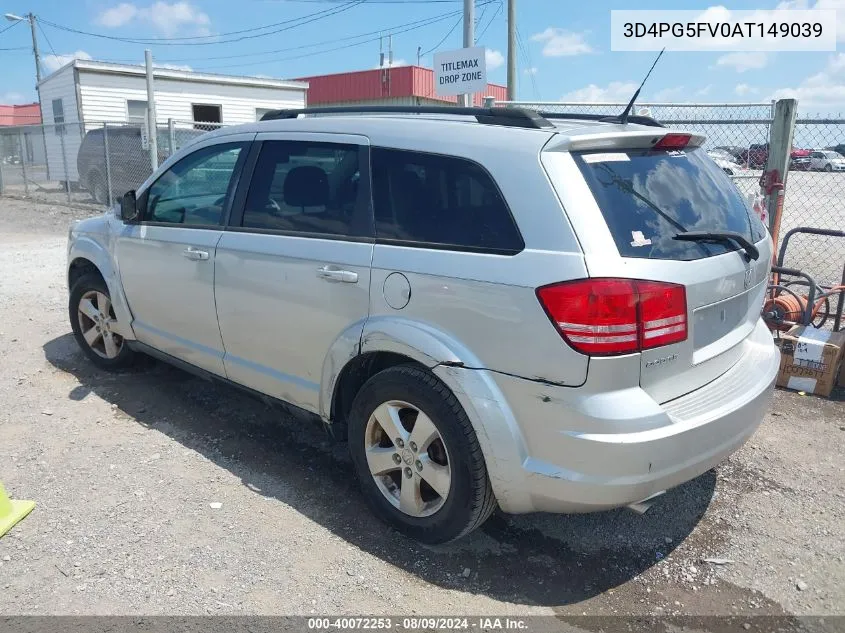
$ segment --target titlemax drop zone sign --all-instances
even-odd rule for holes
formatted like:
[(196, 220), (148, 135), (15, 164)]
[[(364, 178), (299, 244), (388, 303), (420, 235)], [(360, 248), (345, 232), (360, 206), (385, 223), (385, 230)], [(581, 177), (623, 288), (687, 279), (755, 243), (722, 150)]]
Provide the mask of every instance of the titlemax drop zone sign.
[(436, 94), (443, 96), (449, 95), (468, 94), (485, 91), (487, 86), (485, 55), (485, 47), (472, 47), (438, 53), (434, 55), (434, 77)]

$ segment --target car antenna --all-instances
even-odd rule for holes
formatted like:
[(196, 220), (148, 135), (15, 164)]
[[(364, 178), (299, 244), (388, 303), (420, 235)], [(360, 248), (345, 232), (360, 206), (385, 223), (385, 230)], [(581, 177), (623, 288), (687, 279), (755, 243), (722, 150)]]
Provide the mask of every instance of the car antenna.
[(623, 124), (627, 123), (627, 120), (636, 100), (654, 68), (666, 49), (664, 48), (659, 53), (645, 77), (624, 110), (617, 119), (619, 123)]

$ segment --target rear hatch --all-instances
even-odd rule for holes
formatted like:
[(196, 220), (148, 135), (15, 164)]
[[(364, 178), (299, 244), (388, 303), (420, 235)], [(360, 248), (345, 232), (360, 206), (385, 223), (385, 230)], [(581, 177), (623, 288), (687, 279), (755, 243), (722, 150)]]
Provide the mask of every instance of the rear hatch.
[[(640, 349), (640, 386), (660, 403), (693, 391), (718, 377), (741, 359), (742, 343), (758, 323), (772, 251), (767, 232), (728, 176), (697, 146), (704, 138), (670, 133), (665, 144), (661, 139), (668, 132), (661, 130), (638, 142), (622, 142), (615, 148), (604, 137), (601, 149), (570, 147), (569, 155), (576, 166), (569, 175), (581, 174), (591, 196), (581, 195), (579, 209), (566, 209), (583, 247), (590, 278), (632, 279), (684, 286), (686, 319), (682, 302), (676, 313), (664, 312), (650, 322), (645, 315), (638, 315), (639, 328), (645, 328)], [(745, 239), (748, 248), (741, 247), (742, 242), (714, 236), (687, 241), (679, 234), (732, 232)], [(646, 304), (642, 299), (637, 311), (644, 311)]]

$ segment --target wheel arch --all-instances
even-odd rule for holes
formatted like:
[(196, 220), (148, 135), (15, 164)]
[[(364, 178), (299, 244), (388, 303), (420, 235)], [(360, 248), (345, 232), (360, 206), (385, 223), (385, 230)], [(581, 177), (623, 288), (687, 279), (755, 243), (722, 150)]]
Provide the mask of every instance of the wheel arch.
[(99, 236), (86, 235), (82, 234), (73, 239), (69, 248), (67, 273), (68, 289), (83, 275), (88, 272), (96, 272), (103, 280), (107, 286), (118, 323), (123, 337), (130, 340), (136, 339), (131, 327), (132, 319), (128, 304), (108, 251), (94, 238)]
[(415, 364), (431, 372), (452, 391), (468, 416), (482, 450), (495, 495), (502, 507), (512, 512), (530, 511), (531, 502), (526, 493), (522, 464), (527, 455), (526, 444), (514, 415), (492, 375), (469, 349), (451, 336), (424, 323), (407, 318), (375, 317), (366, 321), (354, 346), (347, 345), (345, 353), (336, 351), (324, 367), (320, 408), (322, 417), (331, 422), (337, 437), (346, 439), (346, 416), (357, 392), (372, 375), (395, 364)]

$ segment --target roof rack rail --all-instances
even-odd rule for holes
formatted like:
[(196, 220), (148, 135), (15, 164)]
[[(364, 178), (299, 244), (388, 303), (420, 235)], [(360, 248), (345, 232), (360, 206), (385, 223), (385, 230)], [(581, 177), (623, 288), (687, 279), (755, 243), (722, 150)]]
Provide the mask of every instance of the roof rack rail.
[(364, 105), (362, 106), (331, 106), (273, 110), (263, 115), (261, 121), (269, 120), (294, 119), (300, 115), (357, 113), (368, 114), (433, 114), (474, 116), (479, 123), (491, 125), (539, 129), (549, 129), (555, 126), (534, 110), (504, 107), (467, 107), (445, 106), (402, 106)]
[[(565, 119), (582, 120), (613, 123), (622, 123), (617, 115), (610, 115), (586, 113), (561, 113), (542, 111), (537, 112), (543, 119)], [(665, 127), (664, 125), (651, 117), (640, 115), (629, 115), (626, 122), (654, 127)]]

